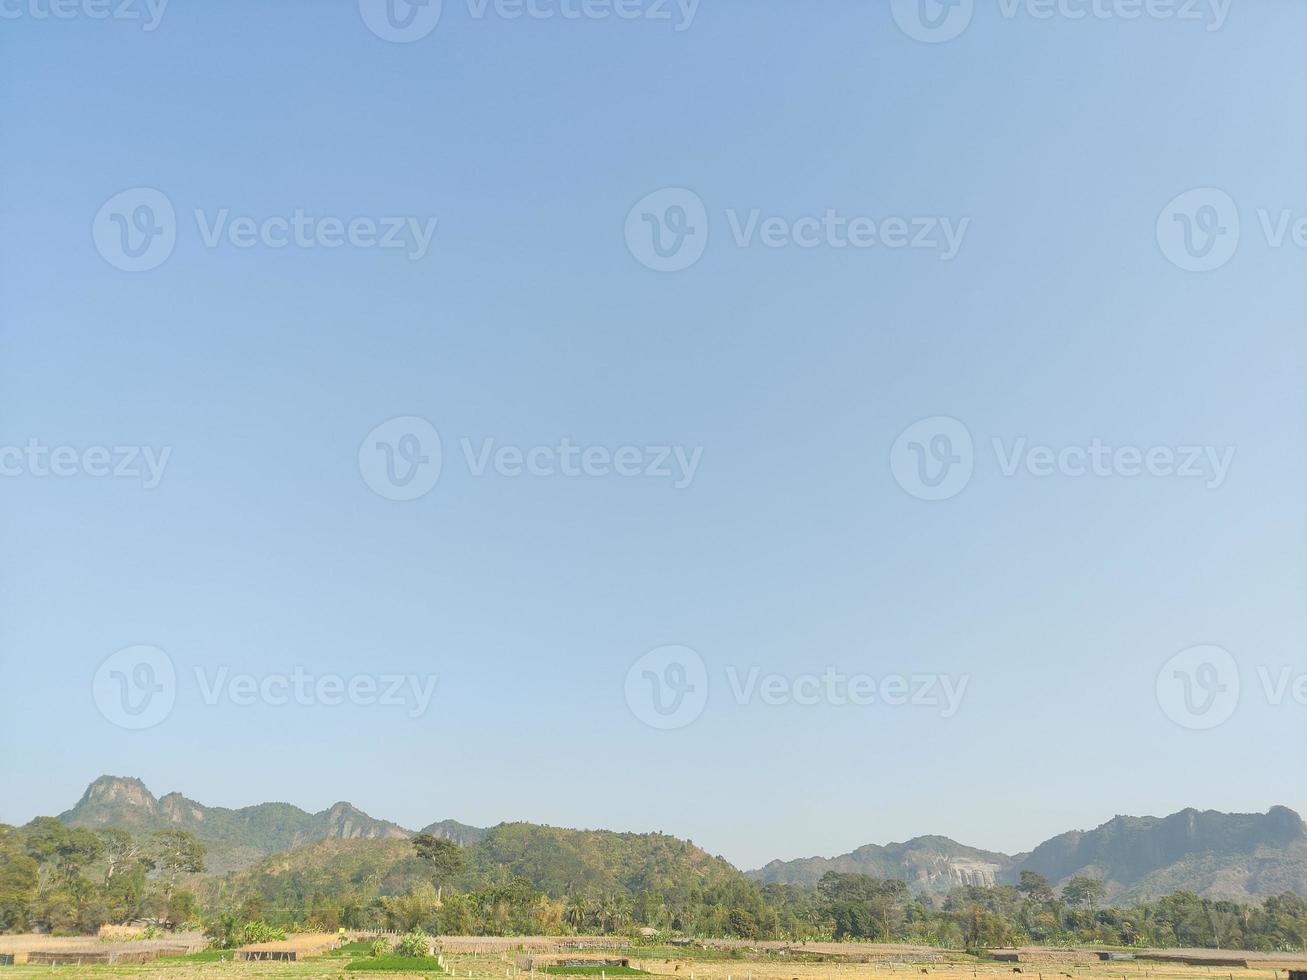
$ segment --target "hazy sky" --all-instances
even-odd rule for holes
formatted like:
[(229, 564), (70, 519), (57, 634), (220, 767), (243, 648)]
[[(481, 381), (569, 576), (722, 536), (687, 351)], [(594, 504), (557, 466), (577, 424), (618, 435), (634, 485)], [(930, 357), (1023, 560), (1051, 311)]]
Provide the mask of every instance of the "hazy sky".
[(0, 30), (0, 615), (2, 822), (63, 810), (106, 771), (227, 807), (278, 798), (317, 810), (340, 798), (410, 827), (447, 817), (482, 825), (510, 819), (676, 833), (745, 866), (933, 833), (1008, 851), (1121, 814), (1290, 805), (1305, 811), (1307, 446), (1307, 136), (1301, 50), (1307, 11), (1297, 0), (875, 2), (591, 0), (439, 4), (135, 1), (105, 20), (97, 0), (69, 0), (55, 19), (46, 0), (4, 0)]

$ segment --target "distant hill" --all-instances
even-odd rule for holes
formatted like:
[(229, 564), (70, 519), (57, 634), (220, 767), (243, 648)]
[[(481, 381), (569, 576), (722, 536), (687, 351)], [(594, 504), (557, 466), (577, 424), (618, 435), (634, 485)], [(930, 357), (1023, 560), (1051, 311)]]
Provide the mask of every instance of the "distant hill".
[(375, 819), (345, 801), (314, 814), (285, 803), (265, 803), (237, 809), (205, 806), (174, 792), (156, 799), (140, 779), (104, 776), (93, 781), (75, 807), (59, 815), (60, 821), (73, 826), (87, 827), (118, 826), (139, 832), (167, 828), (188, 829), (208, 846), (207, 864), (214, 873), (248, 866), (266, 855), (296, 847), (312, 841), (331, 838), (346, 839), (408, 838), (411, 832), (387, 821)]
[(420, 832), (450, 839), (463, 846), (475, 843), (484, 838), (489, 831), (485, 828), (474, 827), (452, 820), (443, 820), (422, 828)]
[(1307, 896), (1307, 825), (1295, 811), (1276, 806), (1265, 814), (1234, 814), (1188, 809), (1163, 818), (1119, 816), (1091, 831), (1066, 833), (1045, 842), (1018, 860), (1018, 867), (1032, 869), (1057, 884), (1074, 875), (1091, 875), (1109, 882), (1109, 896), (1115, 899), (1137, 899), (1183, 889), (1211, 897), (1245, 898), (1264, 897), (1290, 891)]
[(1307, 896), (1307, 825), (1294, 811), (1278, 806), (1265, 814), (1229, 814), (1189, 809), (1164, 818), (1120, 816), (1089, 832), (1073, 831), (1051, 839), (1027, 854), (1011, 856), (967, 847), (944, 837), (920, 837), (902, 844), (868, 845), (838, 857), (775, 861), (749, 874), (757, 881), (815, 885), (826, 871), (855, 872), (904, 879), (915, 889), (939, 895), (960, 884), (1016, 884), (1022, 870), (1038, 871), (1058, 887), (1077, 874), (1101, 878), (1107, 883), (1109, 900), (1124, 902), (1186, 889), (1212, 898), (1263, 898), (1289, 891)]
[(1003, 882), (1011, 870), (1013, 858), (1004, 854), (976, 849), (941, 836), (922, 836), (903, 843), (893, 843), (882, 846), (869, 844), (843, 855), (831, 858), (814, 857), (783, 862), (774, 861), (749, 875), (762, 882), (814, 885), (829, 871), (865, 874), (880, 878), (898, 878), (907, 882), (913, 891), (941, 894), (958, 885), (991, 886)]
[[(721, 858), (712, 857), (690, 842), (656, 833), (636, 834), (579, 830), (515, 823), (480, 831), (480, 839), (466, 845), (466, 872), (449, 883), (465, 890), (482, 889), (522, 877), (547, 895), (597, 899), (618, 896), (633, 897), (643, 890), (654, 888), (673, 898), (719, 885), (748, 884), (742, 873)], [(315, 895), (349, 892), (365, 899), (401, 893), (430, 877), (428, 870), (406, 842), (391, 839), (323, 840), (267, 857), (252, 866), (214, 880), (205, 887), (213, 894), (260, 894), (270, 907), (307, 908)]]
[(502, 882), (515, 875), (527, 878), (539, 889), (551, 895), (634, 895), (643, 890), (657, 890), (669, 895), (744, 880), (743, 873), (720, 857), (711, 856), (691, 842), (659, 833), (619, 833), (602, 830), (574, 830), (523, 823), (508, 823), (492, 828), (468, 853), (471, 884)]

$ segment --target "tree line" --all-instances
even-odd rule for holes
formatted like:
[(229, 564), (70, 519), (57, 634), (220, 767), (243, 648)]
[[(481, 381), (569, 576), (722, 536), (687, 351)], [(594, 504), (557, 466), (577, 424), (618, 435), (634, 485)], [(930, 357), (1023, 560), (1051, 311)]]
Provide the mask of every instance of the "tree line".
[(348, 866), (243, 873), (225, 878), (193, 878), (204, 870), (204, 845), (186, 831), (166, 829), (138, 836), (118, 828), (73, 829), (52, 818), (39, 818), (21, 828), (0, 827), (0, 930), (90, 933), (107, 923), (145, 923), (162, 929), (201, 925), (225, 941), (262, 929), (382, 928), (452, 935), (604, 934), (638, 936), (642, 929), (687, 936), (759, 939), (891, 941), (965, 949), (1027, 944), (1231, 948), (1270, 951), (1307, 951), (1307, 900), (1291, 892), (1257, 902), (1214, 900), (1183, 891), (1126, 906), (1108, 903), (1106, 883), (1091, 877), (1073, 877), (1056, 890), (1042, 875), (1024, 871), (1017, 885), (955, 887), (945, 895), (914, 894), (904, 881), (831, 871), (815, 887), (758, 883), (740, 875), (674, 875), (668, 867), (624, 889), (611, 888), (611, 881), (533, 864), (534, 879), (508, 865), (471, 869), (467, 850), (446, 838), (421, 833), (408, 842), (401, 858), (386, 864), (366, 848)]
[(0, 824), (0, 931), (15, 932), (93, 933), (103, 924), (138, 921), (169, 929), (196, 919), (200, 910), (192, 892), (180, 886), (186, 876), (204, 872), (204, 846), (188, 831), (165, 829), (140, 837), (120, 828), (74, 829), (51, 817), (40, 817), (18, 829)]

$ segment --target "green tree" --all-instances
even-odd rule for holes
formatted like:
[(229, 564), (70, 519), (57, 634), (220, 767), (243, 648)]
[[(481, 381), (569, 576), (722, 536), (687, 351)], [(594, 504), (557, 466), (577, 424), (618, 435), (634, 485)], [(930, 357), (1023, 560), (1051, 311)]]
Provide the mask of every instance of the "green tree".
[(163, 876), (165, 904), (170, 901), (178, 879), (183, 874), (197, 874), (205, 871), (204, 857), (206, 848), (192, 833), (183, 830), (170, 829), (155, 832), (150, 839), (150, 859)]
[(1089, 876), (1075, 876), (1067, 881), (1062, 890), (1062, 899), (1070, 906), (1074, 908), (1086, 907), (1092, 912), (1106, 895), (1106, 884), (1100, 879)]
[(464, 871), (466, 863), (462, 847), (451, 839), (426, 833), (415, 835), (412, 841), (415, 852), (420, 859), (427, 865), (432, 882), (437, 886), (437, 898), (444, 884)]
[(122, 828), (110, 827), (96, 831), (96, 835), (100, 842), (105, 864), (103, 884), (106, 889), (110, 887), (116, 875), (130, 871), (137, 863), (152, 866), (144, 843)]
[(1029, 870), (1022, 870), (1020, 874), (1020, 882), (1017, 887), (1018, 891), (1034, 902), (1041, 904), (1049, 904), (1054, 900), (1055, 896), (1049, 881), (1045, 876)]
[(28, 927), (31, 904), (36, 896), (40, 878), (38, 861), (20, 849), (16, 833), (12, 827), (0, 827), (0, 932), (25, 931)]

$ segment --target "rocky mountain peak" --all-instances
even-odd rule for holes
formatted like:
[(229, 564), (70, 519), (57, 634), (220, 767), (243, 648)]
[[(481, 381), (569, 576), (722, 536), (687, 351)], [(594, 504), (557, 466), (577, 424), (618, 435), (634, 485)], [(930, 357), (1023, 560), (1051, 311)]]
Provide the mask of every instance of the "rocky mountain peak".
[(158, 801), (139, 778), (104, 775), (98, 778), (89, 785), (79, 802), (79, 806), (111, 806), (138, 809), (152, 815), (158, 811)]

